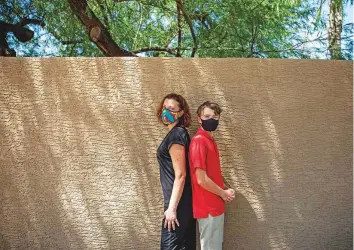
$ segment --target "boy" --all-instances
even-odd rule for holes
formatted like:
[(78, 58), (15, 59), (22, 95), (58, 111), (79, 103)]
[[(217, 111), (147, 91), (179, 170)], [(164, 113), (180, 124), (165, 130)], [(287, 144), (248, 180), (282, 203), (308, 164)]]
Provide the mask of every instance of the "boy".
[(227, 189), (224, 183), (222, 176), (218, 149), (212, 133), (217, 127), (220, 119), (221, 109), (218, 104), (209, 101), (202, 104), (197, 111), (200, 127), (194, 136), (191, 141), (189, 152), (189, 156), (191, 176), (193, 192), (193, 215), (198, 221), (200, 236), (201, 250), (222, 250), (224, 221), (225, 203), (233, 200), (235, 196), (234, 189)]

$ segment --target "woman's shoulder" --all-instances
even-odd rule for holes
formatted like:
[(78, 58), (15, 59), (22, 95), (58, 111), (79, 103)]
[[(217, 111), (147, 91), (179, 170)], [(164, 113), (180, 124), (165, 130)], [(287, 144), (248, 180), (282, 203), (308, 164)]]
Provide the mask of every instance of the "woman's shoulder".
[(179, 127), (174, 127), (171, 132), (171, 136), (175, 138), (178, 137), (183, 137), (181, 138), (189, 137), (189, 134), (187, 129), (183, 127), (177, 126)]
[(177, 134), (182, 134), (180, 135), (188, 134), (188, 132), (186, 128), (179, 126), (177, 126), (173, 128), (173, 131), (171, 131), (172, 133)]

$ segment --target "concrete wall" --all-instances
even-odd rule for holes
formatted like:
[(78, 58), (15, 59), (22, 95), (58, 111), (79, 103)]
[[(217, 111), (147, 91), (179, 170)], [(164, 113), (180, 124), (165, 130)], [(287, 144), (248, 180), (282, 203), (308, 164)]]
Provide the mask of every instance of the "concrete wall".
[[(186, 97), (194, 115), (199, 104), (206, 100), (214, 100), (223, 107), (221, 123), (216, 138), (221, 152), (223, 173), (238, 192), (235, 201), (227, 206), (225, 240), (225, 249), (352, 249), (352, 243), (352, 62), (311, 60), (176, 59), (62, 58), (43, 59), (35, 58), (0, 58), (0, 249), (158, 249), (162, 208), (162, 195), (159, 183), (156, 149), (167, 131), (155, 121), (155, 108), (164, 95), (171, 92), (178, 92)], [(190, 134), (196, 131), (196, 118)]]

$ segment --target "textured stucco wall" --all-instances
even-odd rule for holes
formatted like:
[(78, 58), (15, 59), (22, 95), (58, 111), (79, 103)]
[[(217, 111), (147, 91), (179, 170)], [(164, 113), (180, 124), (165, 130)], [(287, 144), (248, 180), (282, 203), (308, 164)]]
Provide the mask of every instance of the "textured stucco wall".
[[(155, 121), (155, 107), (162, 97), (169, 92), (178, 92), (187, 98), (194, 114), (199, 104), (206, 100), (213, 100), (221, 104), (224, 110), (219, 131), (216, 135), (222, 157), (223, 173), (237, 191), (236, 201), (227, 206), (225, 240), (225, 249), (352, 249), (352, 62), (308, 60), (204, 59), (130, 59), (108, 58), (42, 59), (0, 58), (0, 249), (159, 249), (159, 227), (162, 214), (162, 198), (155, 155), (157, 146), (167, 132)], [(196, 130), (196, 118), (190, 132), (192, 136)]]

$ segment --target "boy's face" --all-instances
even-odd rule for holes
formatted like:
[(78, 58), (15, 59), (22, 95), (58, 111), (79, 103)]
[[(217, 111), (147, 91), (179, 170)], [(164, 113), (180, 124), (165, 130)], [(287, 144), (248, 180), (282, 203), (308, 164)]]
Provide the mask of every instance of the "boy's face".
[(220, 115), (215, 114), (215, 111), (207, 107), (206, 107), (202, 110), (201, 115), (201, 117), (198, 117), (198, 121), (200, 125), (203, 122), (200, 120), (207, 120), (212, 118), (216, 120), (219, 120), (220, 116)]

